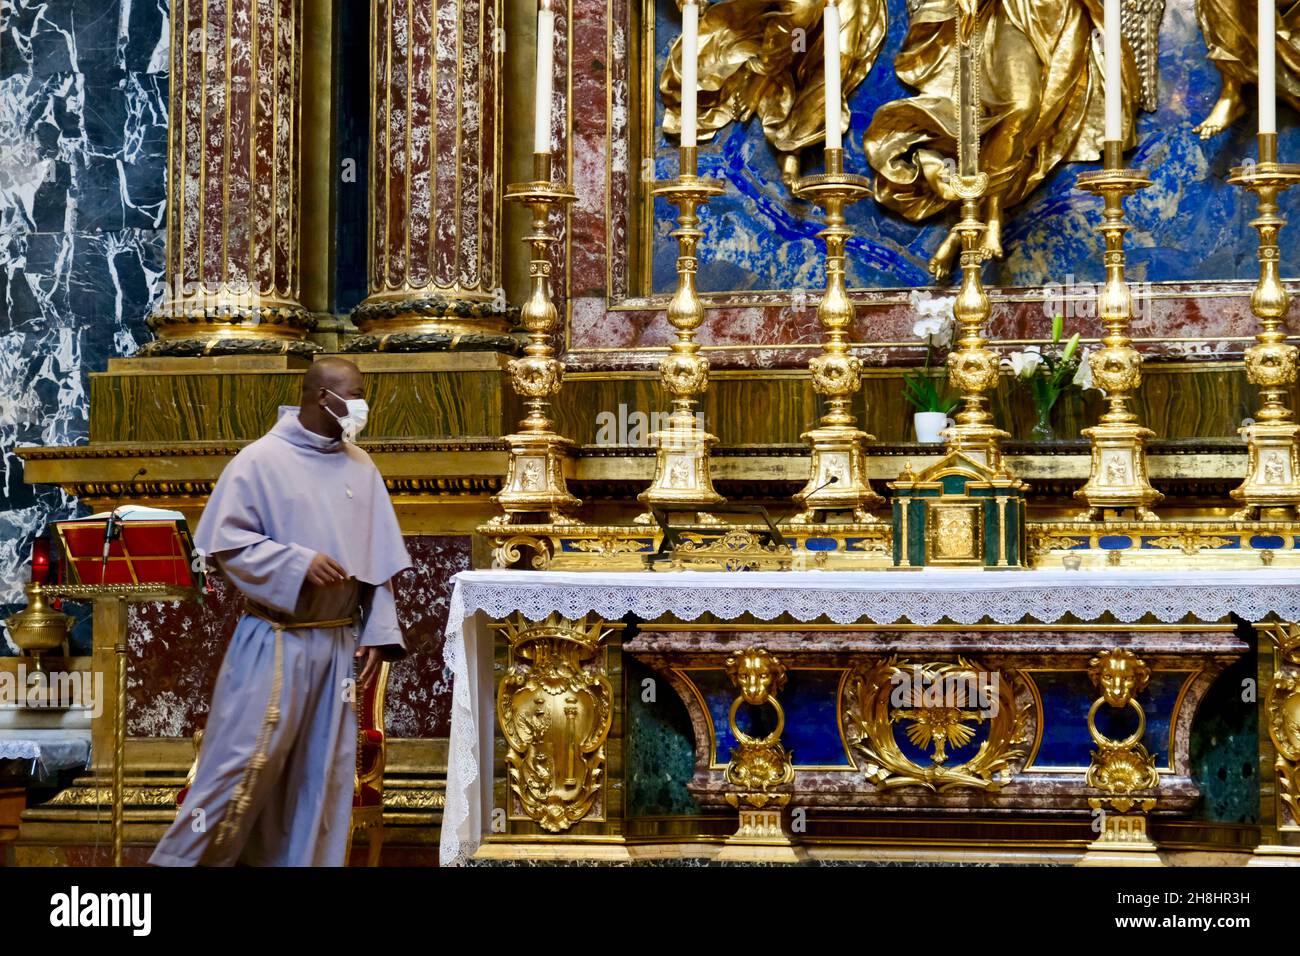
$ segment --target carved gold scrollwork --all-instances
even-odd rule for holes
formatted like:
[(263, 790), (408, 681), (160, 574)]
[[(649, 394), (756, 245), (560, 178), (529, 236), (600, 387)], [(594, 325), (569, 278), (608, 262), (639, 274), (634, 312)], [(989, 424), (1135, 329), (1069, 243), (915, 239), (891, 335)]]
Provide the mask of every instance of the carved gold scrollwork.
[(1278, 797), (1290, 814), (1292, 826), (1300, 825), (1300, 625), (1284, 624), (1270, 631), (1280, 657), (1266, 704), (1269, 735), (1274, 747)]
[(498, 688), (496, 703), (498, 723), (507, 744), (506, 763), (509, 787), (524, 815), (552, 833), (563, 832), (588, 815), (597, 806), (603, 783), (606, 741), (612, 718), (613, 690), (596, 658), (609, 631), (601, 620), (571, 622), (553, 614), (543, 622), (528, 622), (519, 617), (500, 625), (511, 651), (511, 663)]
[[(917, 786), (940, 792), (957, 787), (998, 790), (1019, 768), (1029, 736), (1030, 703), (1017, 706), (1017, 686), (1024, 681), (1017, 671), (1005, 676), (958, 657), (956, 663), (912, 664), (895, 656), (886, 660), (860, 663), (850, 671), (841, 700), (845, 738), (857, 755), (868, 781), (882, 788)], [(922, 765), (906, 756), (895, 735), (895, 725), (902, 723), (909, 743), (929, 753), (930, 765)], [(987, 736), (970, 759), (950, 766), (950, 757), (974, 739), (981, 724), (987, 724)]]

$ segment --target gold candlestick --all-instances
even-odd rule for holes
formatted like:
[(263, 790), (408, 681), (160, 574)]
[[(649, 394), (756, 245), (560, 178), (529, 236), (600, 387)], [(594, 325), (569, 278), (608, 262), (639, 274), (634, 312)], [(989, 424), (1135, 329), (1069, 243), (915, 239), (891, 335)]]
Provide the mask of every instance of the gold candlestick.
[[(657, 449), (656, 473), (650, 487), (638, 497), (645, 505), (709, 508), (725, 500), (711, 484), (709, 449), (717, 439), (701, 426), (696, 409), (699, 397), (707, 391), (709, 363), (700, 353), (693, 336), (703, 321), (704, 307), (696, 288), (696, 249), (703, 234), (696, 211), (711, 198), (725, 192), (722, 182), (699, 177), (697, 148), (680, 146), (680, 173), (677, 179), (659, 183), (653, 191), (679, 208), (678, 227), (672, 234), (679, 244), (677, 289), (665, 312), (677, 336), (660, 367), (661, 382), (673, 401), (667, 428), (650, 436)], [(647, 512), (636, 520), (646, 523), (653, 519)]]
[(1130, 511), (1140, 520), (1158, 520), (1149, 508), (1163, 497), (1149, 483), (1144, 444), (1155, 433), (1139, 424), (1129, 405), (1141, 381), (1141, 355), (1132, 347), (1129, 332), (1133, 307), (1132, 295), (1125, 278), (1126, 263), (1123, 240), (1128, 227), (1124, 220), (1123, 199), (1152, 184), (1146, 173), (1124, 167), (1120, 141), (1104, 142), (1104, 168), (1079, 175), (1079, 187), (1104, 199), (1103, 219), (1099, 229), (1105, 240), (1106, 281), (1098, 296), (1098, 313), (1105, 331), (1100, 349), (1089, 356), (1094, 382), (1106, 392), (1108, 407), (1097, 425), (1082, 431), (1091, 441), (1090, 479), (1076, 494), (1089, 506), (1078, 518), (1088, 521), (1103, 517), (1106, 510)]
[(827, 336), (822, 353), (808, 363), (815, 391), (827, 398), (827, 410), (816, 427), (800, 436), (811, 444), (811, 474), (808, 484), (793, 497), (806, 510), (792, 520), (796, 523), (814, 522), (819, 512), (852, 511), (855, 521), (870, 521), (869, 509), (882, 505), (884, 500), (872, 490), (867, 479), (862, 444), (875, 439), (857, 427), (850, 403), (861, 387), (861, 360), (849, 353), (848, 333), (855, 310), (847, 294), (844, 270), (845, 245), (852, 232), (845, 224), (844, 208), (870, 193), (870, 182), (863, 177), (843, 172), (843, 149), (825, 149), (825, 173), (798, 179), (793, 186), (793, 193), (826, 209), (826, 226), (819, 234), (826, 244), (826, 289), (818, 308), (818, 318)]
[(515, 392), (523, 398), (528, 412), (516, 434), (505, 436), (510, 452), (507, 475), (502, 490), (494, 499), (506, 513), (493, 519), (492, 524), (509, 524), (518, 517), (546, 513), (553, 524), (581, 523), (567, 513), (582, 504), (567, 489), (562, 468), (573, 442), (555, 433), (548, 412), (551, 401), (561, 390), (565, 366), (556, 359), (551, 339), (558, 324), (558, 314), (551, 296), (549, 247), (556, 239), (547, 232), (550, 209), (575, 201), (577, 195), (565, 184), (551, 182), (552, 158), (549, 152), (534, 153), (534, 181), (513, 184), (507, 187), (506, 199), (526, 204), (532, 211), (532, 231), (523, 238), (531, 247), (530, 269), (531, 293), (521, 312), (521, 322), (530, 337), (523, 357), (510, 361), (508, 368)]
[(987, 256), (979, 247), (987, 226), (979, 216), (979, 202), (988, 186), (987, 173), (975, 172), (948, 176), (947, 184), (962, 200), (962, 217), (956, 227), (961, 239), (960, 265), (962, 278), (954, 306), (954, 315), (959, 327), (957, 347), (948, 357), (949, 378), (961, 394), (963, 405), (955, 417), (956, 424), (947, 431), (946, 448), (948, 453), (960, 452), (978, 461), (994, 472), (1002, 472), (1001, 442), (1010, 435), (995, 426), (986, 393), (994, 391), (998, 386), (1000, 362), (998, 355), (988, 348), (983, 329), (991, 311), (990, 302), (982, 284), (981, 267)]
[(1297, 347), (1287, 344), (1283, 324), (1289, 308), (1289, 296), (1280, 278), (1278, 236), (1285, 220), (1278, 215), (1278, 195), (1300, 181), (1300, 165), (1277, 163), (1277, 134), (1262, 132), (1259, 136), (1259, 161), (1256, 165), (1233, 168), (1228, 181), (1256, 194), (1258, 215), (1250, 224), (1259, 231), (1260, 277), (1251, 298), (1252, 311), (1260, 322), (1260, 330), (1245, 356), (1248, 380), (1259, 388), (1262, 404), (1254, 423), (1239, 430), (1248, 443), (1248, 463), (1245, 481), (1230, 494), (1244, 505), (1235, 517), (1248, 519), (1257, 515), (1284, 518), (1300, 515), (1300, 454), (1296, 443), (1300, 427), (1293, 421), (1286, 395), (1297, 380)]

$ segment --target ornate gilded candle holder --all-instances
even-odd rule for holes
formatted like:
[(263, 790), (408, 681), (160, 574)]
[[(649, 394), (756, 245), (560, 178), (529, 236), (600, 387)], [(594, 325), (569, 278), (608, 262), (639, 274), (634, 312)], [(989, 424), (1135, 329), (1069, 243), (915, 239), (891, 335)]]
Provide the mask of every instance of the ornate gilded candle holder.
[(961, 240), (960, 266), (962, 278), (954, 306), (954, 315), (959, 327), (958, 347), (948, 355), (949, 378), (961, 394), (962, 408), (954, 417), (956, 424), (946, 431), (946, 446), (949, 454), (960, 453), (977, 461), (994, 474), (1004, 473), (1000, 443), (1010, 435), (994, 425), (987, 394), (998, 388), (1000, 359), (987, 345), (983, 330), (992, 309), (982, 284), (981, 268), (986, 255), (979, 249), (986, 227), (979, 214), (979, 201), (987, 189), (988, 175), (978, 171), (972, 175), (951, 174), (946, 178), (947, 185), (962, 201), (962, 217), (956, 227)]
[[(709, 364), (693, 338), (703, 319), (704, 307), (696, 289), (697, 247), (703, 235), (696, 211), (712, 197), (724, 193), (723, 183), (698, 176), (698, 155), (696, 147), (680, 147), (680, 177), (656, 185), (654, 192), (679, 208), (678, 227), (672, 234), (679, 244), (677, 289), (665, 312), (677, 337), (660, 366), (661, 383), (673, 402), (667, 428), (650, 436), (657, 449), (656, 473), (650, 487), (638, 497), (641, 502), (652, 507), (665, 505), (708, 509), (725, 500), (712, 486), (709, 450), (717, 439), (702, 428), (697, 413), (699, 397), (707, 391)], [(648, 512), (636, 519), (643, 524), (654, 520)]]
[(845, 224), (844, 208), (871, 193), (868, 179), (843, 172), (843, 149), (825, 149), (825, 173), (801, 178), (793, 184), (793, 193), (826, 209), (826, 226), (819, 234), (826, 244), (826, 287), (817, 315), (826, 334), (822, 353), (808, 363), (814, 390), (827, 399), (827, 410), (816, 427), (800, 436), (811, 444), (811, 476), (807, 485), (793, 497), (806, 510), (792, 520), (796, 523), (814, 522), (819, 512), (852, 511), (855, 521), (870, 521), (869, 509), (879, 507), (885, 501), (871, 489), (866, 474), (862, 443), (875, 439), (857, 427), (850, 403), (861, 388), (861, 359), (849, 354), (848, 333), (855, 312), (847, 293), (844, 270), (845, 245), (852, 232)]
[(531, 247), (530, 267), (531, 293), (521, 312), (521, 323), (530, 338), (523, 357), (510, 361), (508, 368), (515, 392), (523, 398), (528, 412), (516, 434), (505, 436), (510, 454), (506, 478), (502, 490), (494, 499), (506, 513), (491, 520), (495, 524), (509, 524), (517, 517), (546, 513), (553, 524), (580, 523), (568, 514), (582, 503), (567, 491), (562, 465), (574, 443), (556, 433), (548, 416), (549, 405), (561, 389), (565, 366), (556, 359), (552, 341), (559, 317), (551, 296), (549, 247), (556, 239), (547, 232), (548, 220), (552, 208), (576, 201), (576, 194), (565, 184), (551, 182), (551, 154), (534, 154), (534, 181), (508, 185), (506, 198), (526, 205), (532, 210), (532, 230), (524, 239)]
[(1128, 227), (1124, 220), (1123, 199), (1152, 184), (1145, 172), (1124, 168), (1121, 143), (1108, 140), (1104, 145), (1105, 168), (1079, 175), (1079, 187), (1104, 199), (1103, 219), (1099, 229), (1105, 240), (1104, 263), (1107, 277), (1098, 297), (1098, 313), (1104, 329), (1102, 348), (1089, 356), (1094, 382), (1106, 392), (1107, 408), (1096, 425), (1081, 432), (1091, 443), (1090, 477), (1085, 485), (1074, 494), (1088, 504), (1080, 519), (1091, 520), (1102, 518), (1107, 510), (1132, 513), (1138, 520), (1158, 520), (1149, 508), (1163, 497), (1149, 482), (1144, 444), (1155, 433), (1140, 425), (1129, 404), (1141, 381), (1141, 355), (1132, 347), (1129, 331), (1133, 308), (1132, 295), (1125, 278), (1126, 263), (1123, 240)]
[(1280, 278), (1278, 237), (1285, 220), (1278, 215), (1278, 195), (1300, 181), (1300, 165), (1277, 163), (1277, 134), (1259, 134), (1259, 163), (1233, 169), (1228, 181), (1256, 194), (1259, 215), (1251, 223), (1259, 232), (1260, 277), (1251, 298), (1252, 312), (1261, 321), (1256, 343), (1245, 352), (1248, 381), (1259, 387), (1262, 404), (1254, 423), (1239, 430), (1248, 443), (1248, 463), (1245, 481), (1230, 494), (1244, 506), (1235, 517), (1246, 519), (1264, 516), (1286, 518), (1300, 516), (1300, 454), (1296, 443), (1300, 427), (1293, 420), (1287, 397), (1297, 378), (1297, 347), (1287, 344), (1283, 326), (1289, 307), (1289, 296)]

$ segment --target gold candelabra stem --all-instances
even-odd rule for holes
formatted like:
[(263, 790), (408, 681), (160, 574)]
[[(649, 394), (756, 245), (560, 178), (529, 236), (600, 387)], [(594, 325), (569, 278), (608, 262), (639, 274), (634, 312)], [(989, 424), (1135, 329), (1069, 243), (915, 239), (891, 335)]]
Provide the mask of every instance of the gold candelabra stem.
[(550, 405), (562, 388), (564, 365), (556, 359), (552, 339), (558, 324), (558, 314), (552, 298), (550, 247), (557, 240), (548, 231), (551, 209), (573, 202), (577, 195), (565, 184), (552, 182), (552, 154), (544, 152), (534, 154), (534, 181), (509, 185), (505, 198), (527, 205), (532, 213), (532, 231), (523, 238), (530, 248), (530, 296), (521, 311), (521, 324), (529, 336), (523, 357), (510, 361), (508, 368), (514, 390), (524, 401), (527, 412), (516, 434), (505, 436), (510, 452), (507, 475), (501, 492), (494, 499), (506, 513), (491, 522), (499, 525), (544, 514), (554, 523), (568, 524), (576, 521), (568, 514), (581, 504), (566, 488), (562, 467), (573, 442), (556, 434), (549, 416)]
[(1080, 519), (1089, 520), (1103, 517), (1107, 510), (1132, 512), (1139, 520), (1156, 520), (1149, 507), (1163, 498), (1149, 483), (1144, 445), (1155, 433), (1139, 424), (1129, 404), (1141, 381), (1141, 355), (1132, 346), (1129, 332), (1133, 311), (1133, 297), (1126, 280), (1124, 198), (1152, 184), (1145, 172), (1124, 167), (1121, 142), (1104, 142), (1104, 168), (1079, 175), (1079, 187), (1104, 199), (1103, 219), (1099, 229), (1105, 241), (1104, 261), (1106, 280), (1098, 296), (1098, 313), (1104, 330), (1102, 348), (1089, 356), (1094, 382), (1106, 392), (1107, 408), (1096, 425), (1082, 432), (1091, 442), (1090, 477), (1076, 495), (1088, 504)]
[[(704, 317), (704, 306), (696, 288), (697, 250), (703, 235), (697, 211), (711, 198), (725, 192), (722, 182), (698, 176), (698, 153), (696, 147), (679, 147), (680, 169), (678, 178), (657, 184), (653, 192), (679, 208), (678, 227), (671, 235), (678, 241), (677, 288), (665, 312), (676, 337), (660, 366), (661, 381), (673, 405), (667, 428), (651, 436), (657, 450), (656, 473), (650, 487), (638, 497), (646, 505), (707, 509), (725, 500), (712, 486), (709, 451), (716, 439), (703, 428), (698, 410), (700, 397), (707, 392), (709, 365), (693, 338)], [(648, 512), (636, 519), (644, 524), (652, 520)]]
[(959, 328), (957, 347), (947, 358), (950, 380), (961, 394), (962, 408), (955, 416), (955, 425), (948, 430), (946, 444), (948, 453), (962, 452), (995, 471), (1003, 471), (1001, 442), (1010, 436), (994, 425), (987, 394), (998, 388), (1000, 359), (988, 346), (983, 330), (992, 309), (982, 282), (981, 271), (986, 255), (979, 249), (986, 225), (980, 217), (979, 202), (988, 187), (988, 174), (977, 172), (970, 175), (953, 175), (948, 178), (948, 186), (962, 199), (961, 218), (956, 227), (961, 239), (960, 266), (962, 277), (953, 313)]
[(866, 476), (863, 443), (875, 439), (858, 428), (851, 404), (861, 387), (861, 359), (850, 354), (849, 333), (855, 310), (847, 291), (844, 266), (846, 241), (854, 234), (845, 222), (844, 209), (870, 193), (870, 183), (863, 177), (843, 172), (843, 149), (825, 149), (825, 173), (799, 178), (792, 187), (795, 195), (825, 208), (825, 227), (819, 234), (826, 247), (826, 288), (818, 309), (818, 317), (826, 336), (821, 353), (808, 363), (814, 390), (825, 398), (827, 407), (817, 427), (801, 436), (811, 444), (811, 474), (808, 484), (793, 497), (805, 510), (794, 519), (795, 523), (810, 523), (824, 512), (852, 512), (855, 521), (870, 521), (869, 509), (883, 505), (883, 499), (872, 490)]
[(1300, 181), (1300, 166), (1277, 162), (1277, 134), (1260, 133), (1258, 164), (1233, 168), (1228, 181), (1256, 194), (1258, 214), (1251, 224), (1259, 233), (1258, 257), (1260, 265), (1259, 280), (1251, 298), (1252, 313), (1260, 320), (1260, 330), (1245, 356), (1248, 380), (1259, 388), (1262, 405), (1253, 423), (1239, 430), (1249, 446), (1246, 480), (1230, 494), (1245, 505), (1236, 517), (1270, 516), (1291, 517), (1300, 513), (1300, 457), (1296, 438), (1300, 428), (1293, 422), (1287, 396), (1297, 377), (1297, 348), (1287, 343), (1283, 325), (1289, 306), (1289, 296), (1280, 278), (1278, 236), (1285, 221), (1279, 214), (1278, 199), (1281, 193)]

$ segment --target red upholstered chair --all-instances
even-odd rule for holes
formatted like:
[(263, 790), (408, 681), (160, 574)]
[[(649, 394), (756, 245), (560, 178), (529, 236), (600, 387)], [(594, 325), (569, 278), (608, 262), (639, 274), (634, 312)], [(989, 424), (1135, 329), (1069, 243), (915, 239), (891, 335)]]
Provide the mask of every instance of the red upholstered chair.
[(358, 832), (365, 832), (368, 842), (367, 867), (378, 867), (384, 838), (383, 809), (383, 779), (386, 763), (386, 744), (384, 712), (390, 664), (383, 661), (376, 678), (358, 701), (358, 736), (356, 780), (351, 826), (345, 859), (350, 863), (352, 842)]
[[(367, 866), (378, 867), (384, 838), (383, 813), (383, 778), (386, 762), (386, 739), (384, 729), (384, 711), (390, 664), (383, 661), (376, 679), (357, 702), (358, 718), (358, 743), (352, 818), (344, 862), (350, 862), (353, 837), (360, 831), (365, 831), (368, 840)], [(183, 786), (177, 793), (176, 804), (180, 809), (195, 778), (204, 731), (201, 726), (193, 735), (195, 756)]]

